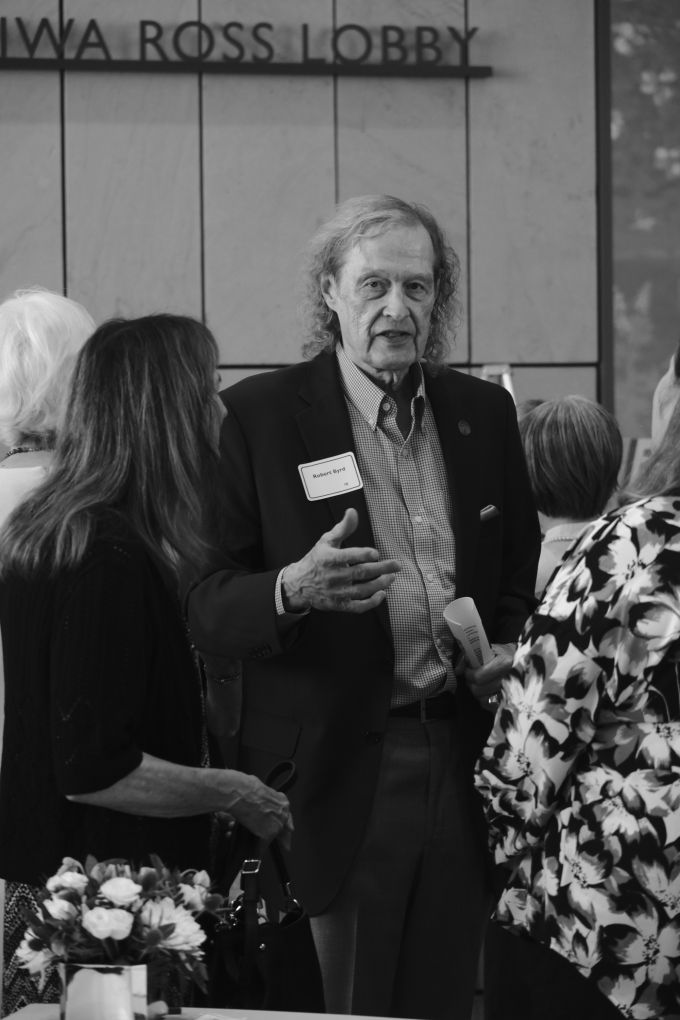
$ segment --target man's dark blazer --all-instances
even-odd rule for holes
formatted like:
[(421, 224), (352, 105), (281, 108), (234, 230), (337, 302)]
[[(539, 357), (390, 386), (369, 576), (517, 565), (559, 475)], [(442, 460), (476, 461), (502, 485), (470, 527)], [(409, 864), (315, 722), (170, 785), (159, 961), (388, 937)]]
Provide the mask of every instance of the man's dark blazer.
[[(325, 353), (312, 361), (243, 380), (221, 394), (227, 409), (222, 438), (224, 488), (224, 561), (192, 588), (187, 603), (193, 640), (212, 672), (219, 676), (235, 658), (243, 661), (243, 705), (235, 767), (263, 777), (277, 760), (292, 757), (298, 765), (298, 780), (290, 796), (295, 827), (291, 865), (292, 877), (309, 912), (320, 913), (334, 897), (359, 847), (374, 796), (393, 680), (393, 643), (386, 605), (364, 614), (311, 611), (290, 632), (282, 628), (274, 604), (275, 579), (281, 567), (302, 557), (351, 505), (358, 510), (359, 524), (346, 546), (375, 546), (363, 489), (317, 501), (307, 500), (297, 465), (355, 450), (336, 357)], [(453, 530), (456, 538), (456, 594), (473, 596), (491, 642), (514, 642), (535, 603), (533, 595), (540, 536), (522, 452), (513, 401), (503, 388), (446, 368), (434, 375), (426, 369), (426, 388), (438, 429), (451, 496)], [(481, 747), (492, 717), (479, 707), (461, 681), (458, 691), (458, 724), (471, 763)], [(482, 522), (479, 511), (489, 504), (499, 513)]]

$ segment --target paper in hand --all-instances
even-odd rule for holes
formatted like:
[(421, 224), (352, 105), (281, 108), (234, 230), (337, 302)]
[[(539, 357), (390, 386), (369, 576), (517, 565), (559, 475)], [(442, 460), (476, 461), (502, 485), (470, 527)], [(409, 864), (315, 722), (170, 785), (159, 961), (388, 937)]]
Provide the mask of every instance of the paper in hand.
[(476, 668), (492, 660), (494, 655), (489, 643), (480, 617), (473, 599), (466, 595), (451, 602), (444, 609), (444, 618), (469, 665)]

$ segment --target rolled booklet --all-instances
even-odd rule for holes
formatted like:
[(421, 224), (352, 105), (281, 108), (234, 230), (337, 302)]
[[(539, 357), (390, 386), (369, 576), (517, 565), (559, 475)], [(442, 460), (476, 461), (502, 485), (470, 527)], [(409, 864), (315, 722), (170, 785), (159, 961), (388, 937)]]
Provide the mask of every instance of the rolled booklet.
[(473, 599), (467, 595), (451, 602), (445, 608), (443, 614), (453, 636), (470, 666), (476, 668), (490, 661), (495, 657), (491, 648), (478, 612)]

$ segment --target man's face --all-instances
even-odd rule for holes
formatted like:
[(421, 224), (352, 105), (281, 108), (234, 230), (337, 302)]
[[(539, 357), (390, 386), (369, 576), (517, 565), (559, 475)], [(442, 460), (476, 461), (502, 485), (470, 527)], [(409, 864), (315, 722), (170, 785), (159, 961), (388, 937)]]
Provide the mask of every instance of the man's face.
[(429, 333), (431, 314), (435, 298), (433, 246), (426, 229), (419, 225), (394, 225), (379, 235), (360, 239), (350, 250), (337, 276), (328, 278), (322, 288), (326, 303), (338, 316), (344, 349), (349, 358), (368, 375), (384, 385), (399, 385), (413, 363), (423, 355)]

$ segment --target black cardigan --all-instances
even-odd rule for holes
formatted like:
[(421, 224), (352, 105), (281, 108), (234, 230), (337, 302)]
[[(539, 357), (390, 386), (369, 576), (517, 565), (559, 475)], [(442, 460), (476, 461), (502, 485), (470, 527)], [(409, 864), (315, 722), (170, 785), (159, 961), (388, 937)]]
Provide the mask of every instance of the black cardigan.
[(6, 688), (4, 745), (0, 778), (0, 877), (35, 884), (54, 872), (67, 855), (83, 861), (88, 852), (100, 859), (119, 856), (141, 864), (152, 851), (170, 865), (201, 868), (207, 864), (208, 818), (204, 816), (173, 819), (150, 818), (72, 802), (65, 795), (103, 790), (138, 767), (144, 752), (181, 764), (200, 765), (202, 714), (199, 682), (176, 594), (143, 544), (118, 526), (116, 535), (102, 525), (83, 562), (75, 569), (59, 571), (53, 578), (43, 567), (27, 578), (11, 574), (0, 582), (0, 623), (3, 641)]

